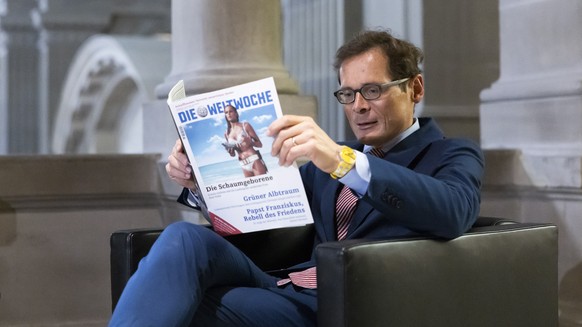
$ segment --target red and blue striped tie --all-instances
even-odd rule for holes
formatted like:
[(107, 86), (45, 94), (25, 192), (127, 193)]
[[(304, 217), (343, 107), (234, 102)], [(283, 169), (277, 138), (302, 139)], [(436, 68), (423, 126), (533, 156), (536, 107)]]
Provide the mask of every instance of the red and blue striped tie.
[[(343, 240), (347, 235), (348, 227), (351, 220), (356, 209), (357, 203), (359, 199), (345, 184), (341, 190), (336, 201), (336, 220), (337, 240)], [(317, 288), (316, 267), (312, 267), (305, 270), (292, 273), (290, 273), (288, 278), (278, 281), (277, 285), (280, 286), (292, 282), (293, 284), (304, 288), (313, 289)], [(374, 148), (367, 153), (382, 158), (385, 153), (380, 149)]]

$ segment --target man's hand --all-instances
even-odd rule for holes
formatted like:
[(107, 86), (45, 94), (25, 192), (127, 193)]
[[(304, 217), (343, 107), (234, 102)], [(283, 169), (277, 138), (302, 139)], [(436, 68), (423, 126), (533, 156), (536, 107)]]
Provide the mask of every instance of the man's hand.
[(302, 157), (310, 160), (320, 169), (328, 173), (335, 171), (338, 166), (339, 162), (338, 154), (340, 150), (341, 146), (334, 142), (314, 121), (311, 117), (290, 115), (286, 115), (272, 122), (268, 129), (267, 135), (274, 137), (271, 154), (275, 156), (279, 156), (279, 165), (290, 166), (297, 159)]
[(171, 153), (168, 158), (168, 162), (166, 166), (166, 171), (169, 177), (177, 183), (183, 187), (194, 190), (195, 186), (195, 181), (193, 177), (192, 170), (187, 157), (183, 151), (183, 147), (182, 143), (180, 139), (178, 139), (175, 144), (173, 148)]

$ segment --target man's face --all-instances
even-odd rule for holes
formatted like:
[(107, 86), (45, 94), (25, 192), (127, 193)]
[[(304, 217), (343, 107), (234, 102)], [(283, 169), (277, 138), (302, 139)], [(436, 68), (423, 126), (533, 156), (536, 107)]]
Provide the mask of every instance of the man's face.
[[(381, 146), (398, 135), (412, 125), (415, 102), (419, 102), (423, 92), (419, 96), (415, 94), (415, 88), (418, 92), (418, 84), (422, 89), (422, 77), (418, 75), (405, 82), (408, 86), (404, 92), (399, 86), (393, 86), (385, 90), (376, 100), (367, 100), (358, 92), (353, 103), (343, 105), (345, 114), (356, 137), (361, 143), (373, 146)], [(387, 73), (388, 59), (379, 49), (375, 48), (361, 54), (345, 60), (341, 66), (339, 72), (341, 88), (359, 89), (366, 84), (381, 84), (393, 81), (391, 76)]]

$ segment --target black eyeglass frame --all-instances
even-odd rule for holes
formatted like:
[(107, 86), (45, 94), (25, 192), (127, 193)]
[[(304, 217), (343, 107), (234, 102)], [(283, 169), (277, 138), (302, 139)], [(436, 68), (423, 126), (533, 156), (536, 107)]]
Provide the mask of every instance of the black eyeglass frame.
[[(355, 102), (357, 92), (360, 93), (364, 99), (369, 100), (374, 100), (379, 98), (384, 91), (393, 86), (401, 84), (409, 80), (411, 78), (409, 77), (401, 79), (381, 84), (374, 84), (372, 83), (363, 85), (361, 88), (353, 90), (353, 99), (348, 102), (342, 102), (338, 96), (339, 92), (340, 92), (352, 89), (341, 89), (334, 92), (333, 94), (340, 104), (350, 104)], [(365, 87), (375, 86), (379, 87), (380, 92), (378, 92), (376, 97), (370, 98), (365, 95), (362, 91)]]

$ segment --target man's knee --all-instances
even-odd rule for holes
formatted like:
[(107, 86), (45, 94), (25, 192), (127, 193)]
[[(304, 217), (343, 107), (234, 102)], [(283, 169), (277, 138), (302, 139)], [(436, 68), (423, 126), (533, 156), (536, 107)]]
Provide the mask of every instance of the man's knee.
[(203, 239), (210, 237), (215, 237), (214, 232), (209, 228), (205, 226), (193, 224), (189, 222), (184, 221), (180, 221), (171, 224), (166, 227), (163, 232), (162, 235), (167, 238), (176, 240), (179, 239), (186, 239), (190, 240)]
[(217, 235), (209, 228), (201, 225), (197, 225), (187, 222), (181, 221), (170, 224), (166, 227), (154, 245), (152, 249), (155, 252), (163, 256), (167, 256), (188, 259), (197, 252), (204, 251), (207, 247)]

